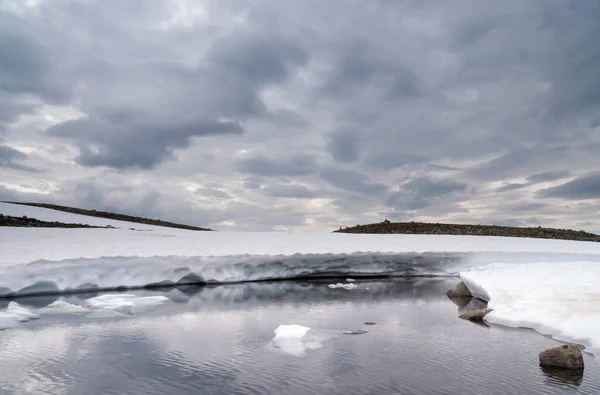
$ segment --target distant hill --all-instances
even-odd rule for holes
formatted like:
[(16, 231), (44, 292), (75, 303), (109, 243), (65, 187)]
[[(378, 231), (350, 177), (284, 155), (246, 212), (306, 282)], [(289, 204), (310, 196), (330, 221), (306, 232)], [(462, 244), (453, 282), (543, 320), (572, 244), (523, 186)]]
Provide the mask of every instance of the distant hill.
[(391, 222), (387, 220), (381, 222), (344, 228), (334, 231), (334, 233), (379, 234), (427, 234), (450, 235), (494, 236), (549, 239), (600, 242), (600, 235), (586, 232), (566, 229), (559, 229), (536, 227), (513, 227), (489, 225), (471, 225), (453, 224), (410, 222)]
[(64, 206), (51, 204), (37, 203), (32, 203), (12, 202), (6, 201), (5, 203), (44, 208), (75, 214), (108, 219), (148, 225), (173, 228), (197, 231), (213, 231), (211, 229), (176, 223), (165, 221), (133, 216), (108, 212), (93, 210), (89, 210)]

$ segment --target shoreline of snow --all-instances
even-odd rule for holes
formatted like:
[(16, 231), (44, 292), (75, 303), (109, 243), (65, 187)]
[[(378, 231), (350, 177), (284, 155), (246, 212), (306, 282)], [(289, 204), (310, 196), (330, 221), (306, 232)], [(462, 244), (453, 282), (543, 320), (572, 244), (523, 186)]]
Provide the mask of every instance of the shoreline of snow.
[(595, 357), (600, 355), (600, 333), (597, 329), (600, 325), (600, 292), (596, 286), (600, 277), (600, 265), (596, 262), (535, 262), (518, 265), (497, 262), (482, 266), (472, 268), (468, 271), (459, 273), (459, 278), (463, 281), (474, 297), (487, 301), (492, 311), (486, 315), (485, 320), (490, 323), (515, 328), (528, 328), (559, 341), (576, 343), (581, 345)]

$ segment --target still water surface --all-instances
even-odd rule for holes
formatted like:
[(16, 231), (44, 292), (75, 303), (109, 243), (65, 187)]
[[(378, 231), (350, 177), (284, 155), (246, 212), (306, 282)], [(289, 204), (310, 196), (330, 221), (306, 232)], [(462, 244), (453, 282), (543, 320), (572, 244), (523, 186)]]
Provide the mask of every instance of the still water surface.
[[(600, 364), (586, 354), (586, 369), (583, 378), (560, 378), (543, 372), (537, 365), (539, 351), (559, 343), (531, 331), (478, 325), (458, 319), (458, 307), (444, 295), (455, 280), (439, 280), (364, 282), (355, 290), (331, 289), (324, 283), (283, 283), (245, 284), (148, 292), (140, 290), (139, 295), (166, 295), (171, 301), (153, 311), (117, 319), (111, 318), (57, 315), (30, 322), (19, 328), (0, 331), (0, 394), (120, 394), (207, 394), (524, 394), (600, 394)], [(294, 355), (272, 346), (273, 332), (281, 324), (297, 324), (313, 328), (318, 348), (301, 350)], [(40, 307), (54, 300), (32, 298), (19, 303)], [(368, 333), (360, 335), (343, 335), (344, 330), (367, 329)], [(91, 295), (75, 295), (64, 300), (79, 303)], [(365, 327), (367, 320), (377, 323)]]

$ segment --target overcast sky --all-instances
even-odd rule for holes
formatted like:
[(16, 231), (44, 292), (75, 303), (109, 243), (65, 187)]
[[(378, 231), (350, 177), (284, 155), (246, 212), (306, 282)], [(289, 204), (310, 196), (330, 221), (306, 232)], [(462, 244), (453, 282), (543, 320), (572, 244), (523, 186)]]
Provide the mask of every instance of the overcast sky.
[(599, 231), (600, 169), (600, 6), (596, 0), (431, 0), (0, 0), (0, 200), (48, 202), (184, 222), (221, 230), (331, 230), (360, 223), (409, 220), (562, 227)]

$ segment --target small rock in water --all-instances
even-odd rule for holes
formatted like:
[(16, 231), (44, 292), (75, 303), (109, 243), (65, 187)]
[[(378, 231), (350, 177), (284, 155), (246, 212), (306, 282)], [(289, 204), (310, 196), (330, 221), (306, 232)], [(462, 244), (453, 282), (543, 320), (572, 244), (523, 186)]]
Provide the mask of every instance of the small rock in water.
[(462, 297), (468, 297), (472, 296), (471, 293), (466, 285), (462, 282), (460, 282), (452, 287), (447, 293), (447, 296), (451, 298)]
[(347, 330), (343, 331), (343, 334), (350, 335), (357, 335), (364, 334), (368, 333), (368, 331), (363, 329), (357, 329), (353, 330)]
[(365, 324), (363, 325), (376, 325), (376, 324), (375, 322), (368, 321), (363, 323)]
[(543, 351), (539, 354), (539, 364), (541, 367), (557, 369), (572, 370), (580, 370), (584, 369), (584, 362), (580, 347), (576, 344), (566, 344), (561, 346), (550, 348)]
[(459, 315), (459, 318), (464, 319), (475, 322), (482, 322), (484, 318), (488, 313), (492, 311), (492, 309), (487, 308), (483, 309), (473, 310), (467, 311)]

